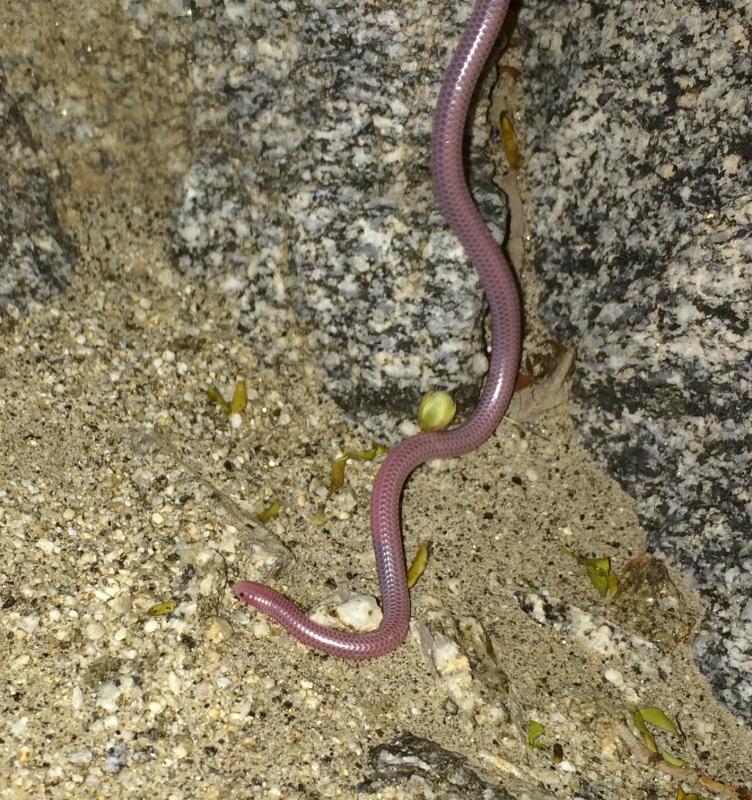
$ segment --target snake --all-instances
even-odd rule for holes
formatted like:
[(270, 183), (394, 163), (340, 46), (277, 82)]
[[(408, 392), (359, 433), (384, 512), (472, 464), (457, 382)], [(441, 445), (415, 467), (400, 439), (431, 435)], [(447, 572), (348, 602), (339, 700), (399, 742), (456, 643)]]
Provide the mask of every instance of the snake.
[(431, 139), (431, 168), (438, 205), (477, 273), (486, 297), (492, 337), (488, 371), (476, 406), (461, 426), (439, 432), (417, 434), (405, 439), (390, 450), (377, 473), (371, 495), (371, 532), (382, 602), (382, 618), (376, 630), (365, 632), (348, 631), (315, 623), (284, 595), (263, 583), (242, 580), (233, 587), (235, 596), (275, 621), (292, 636), (313, 649), (345, 659), (360, 660), (387, 655), (405, 641), (409, 630), (411, 609), (401, 531), (400, 504), (402, 491), (411, 473), (427, 460), (457, 457), (474, 450), (493, 434), (505, 413), (513, 393), (520, 360), (522, 325), (522, 311), (516, 276), (477, 209), (467, 184), (463, 158), (463, 139), (472, 97), (500, 32), (511, 0), (477, 0), (461, 39), (444, 74), (435, 109)]

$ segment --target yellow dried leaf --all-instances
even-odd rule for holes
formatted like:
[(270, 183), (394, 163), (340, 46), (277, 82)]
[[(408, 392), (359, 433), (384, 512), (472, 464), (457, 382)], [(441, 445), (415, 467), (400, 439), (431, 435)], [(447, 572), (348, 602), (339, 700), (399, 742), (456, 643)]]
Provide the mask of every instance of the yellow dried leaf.
[(215, 403), (220, 406), (225, 413), (230, 414), (230, 406), (215, 386), (212, 386), (207, 389), (207, 396), (210, 401)]
[(349, 452), (345, 454), (344, 458), (350, 458), (361, 461), (371, 461), (375, 459), (377, 455), (388, 452), (389, 447), (373, 441), (371, 448), (367, 450), (355, 451)]
[(322, 527), (328, 521), (326, 514), (322, 511), (317, 511), (310, 519), (310, 525), (317, 527)]
[(510, 167), (513, 169), (519, 169), (521, 165), (522, 160), (515, 132), (510, 117), (503, 111), (500, 118), (502, 141), (506, 157)]
[(257, 519), (261, 524), (265, 524), (279, 515), (280, 508), (280, 504), (279, 500), (275, 498), (266, 508), (257, 515)]
[(241, 413), (245, 408), (247, 404), (248, 398), (246, 386), (244, 381), (240, 381), (236, 385), (234, 393), (230, 405), (230, 413)]
[(412, 588), (424, 572), (426, 568), (430, 550), (431, 542), (428, 540), (422, 540), (417, 549), (416, 554), (407, 572), (407, 582), (408, 588)]
[(170, 600), (158, 603), (152, 606), (147, 611), (148, 616), (162, 616), (169, 615), (173, 611), (175, 606), (174, 601), (170, 599)]
[(344, 455), (334, 460), (332, 467), (330, 481), (328, 492), (330, 495), (338, 491), (342, 486), (344, 482), (345, 472), (345, 467), (348, 456)]
[(369, 450), (351, 451), (345, 453), (333, 461), (328, 492), (330, 496), (339, 490), (342, 486), (344, 482), (346, 462), (350, 459), (361, 461), (372, 461), (380, 454), (388, 452), (389, 448), (385, 445), (374, 442)]

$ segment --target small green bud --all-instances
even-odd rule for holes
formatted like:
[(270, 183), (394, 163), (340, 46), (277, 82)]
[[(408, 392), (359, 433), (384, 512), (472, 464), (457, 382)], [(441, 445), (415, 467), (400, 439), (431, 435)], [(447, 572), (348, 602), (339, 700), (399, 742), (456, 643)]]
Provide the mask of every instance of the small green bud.
[(456, 414), (456, 405), (451, 395), (442, 391), (434, 391), (425, 395), (421, 401), (418, 412), (418, 423), (422, 432), (434, 432), (442, 430), (448, 426)]

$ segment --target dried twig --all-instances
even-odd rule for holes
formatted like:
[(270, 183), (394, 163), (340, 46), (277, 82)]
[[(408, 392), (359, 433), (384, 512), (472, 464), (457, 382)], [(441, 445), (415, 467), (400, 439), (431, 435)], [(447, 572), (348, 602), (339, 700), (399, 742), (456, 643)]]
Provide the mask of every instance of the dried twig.
[(616, 726), (615, 733), (629, 748), (634, 756), (643, 763), (652, 766), (657, 770), (671, 775), (688, 783), (701, 787), (706, 790), (720, 794), (724, 794), (742, 800), (752, 800), (752, 790), (742, 786), (734, 787), (716, 780), (703, 773), (689, 768), (672, 765), (662, 759), (659, 754), (650, 752), (630, 730), (625, 723), (621, 723)]

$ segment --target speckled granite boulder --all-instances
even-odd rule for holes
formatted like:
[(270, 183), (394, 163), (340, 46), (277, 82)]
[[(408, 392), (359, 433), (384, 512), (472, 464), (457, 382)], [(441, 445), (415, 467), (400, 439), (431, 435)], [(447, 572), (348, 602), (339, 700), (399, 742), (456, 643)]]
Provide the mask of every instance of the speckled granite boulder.
[[(451, 388), (461, 403), (475, 397), (485, 366), (479, 324), (483, 303), (474, 274), (435, 205), (429, 167), (429, 144), (433, 109), (442, 72), (473, 4), (462, 4), (451, 14), (438, 14), (427, 0), (398, 4), (385, 0), (356, 3), (193, 3), (191, 29), (194, 73), (199, 91), (196, 106), (197, 156), (183, 183), (175, 217), (174, 251), (179, 268), (223, 287), (243, 309), (248, 342), (270, 360), (294, 346), (297, 332), (320, 354), (330, 392), (348, 410), (363, 417), (388, 409), (413, 414), (421, 395), (430, 388)], [(480, 125), (473, 156), (475, 193), (498, 238), (505, 224), (504, 200), (492, 180), (492, 166), (482, 153), (488, 125)], [(144, 30), (154, 21), (153, 6), (132, 1), (130, 11)], [(481, 102), (475, 116), (483, 121), (488, 103)]]
[(544, 282), (542, 311), (549, 325), (578, 347), (577, 393), (580, 431), (604, 464), (635, 497), (653, 549), (683, 569), (702, 596), (707, 615), (695, 643), (696, 659), (720, 698), (741, 718), (752, 725), (752, 503), (749, 492), (752, 469), (752, 359), (749, 321), (752, 310), (752, 140), (750, 136), (752, 69), (752, 25), (746, 0), (719, 2), (653, 2), (560, 4), (528, 0), (520, 23), (528, 43), (524, 75), (530, 130), (527, 170), (532, 188), (539, 274)]
[(64, 287), (70, 278), (75, 257), (75, 248), (59, 221), (51, 200), (51, 192), (59, 176), (34, 139), (24, 119), (13, 100), (6, 91), (4, 76), (0, 70), (0, 328), (8, 325), (28, 311), (34, 303), (43, 301)]

